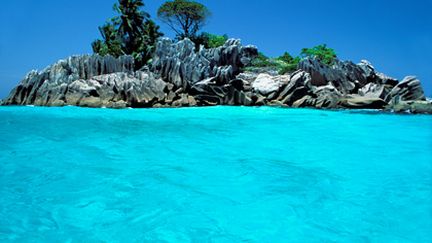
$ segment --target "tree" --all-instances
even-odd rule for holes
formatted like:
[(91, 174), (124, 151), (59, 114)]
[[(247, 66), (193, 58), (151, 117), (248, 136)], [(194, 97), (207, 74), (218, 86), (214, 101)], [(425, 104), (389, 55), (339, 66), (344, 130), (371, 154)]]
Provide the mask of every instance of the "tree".
[(149, 61), (154, 50), (156, 41), (163, 34), (159, 31), (159, 27), (150, 19), (150, 15), (140, 9), (145, 6), (142, 0), (119, 0), (119, 3), (114, 5), (114, 10), (120, 15), (110, 19), (106, 24), (98, 28), (102, 36), (102, 40), (97, 40), (92, 43), (93, 51), (101, 55), (112, 55), (116, 57), (123, 55), (132, 55), (135, 60), (135, 67), (140, 68)]
[(158, 10), (158, 17), (170, 27), (176, 34), (178, 39), (189, 38), (195, 37), (197, 33), (205, 23), (207, 19), (210, 15), (210, 11), (206, 7), (200, 3), (194, 1), (184, 0), (174, 0), (165, 2)]
[(337, 57), (336, 53), (333, 48), (328, 48), (324, 43), (323, 45), (319, 45), (312, 48), (303, 48), (301, 52), (301, 56), (304, 57), (312, 57), (316, 58), (323, 63), (327, 65), (332, 65)]
[(122, 49), (122, 43), (115, 26), (113, 23), (107, 23), (100, 27), (99, 26), (99, 30), (102, 36), (103, 40), (97, 40), (92, 43), (92, 47), (94, 52), (99, 54), (103, 56), (107, 55), (111, 55), (117, 57), (123, 55), (125, 55), (125, 53)]

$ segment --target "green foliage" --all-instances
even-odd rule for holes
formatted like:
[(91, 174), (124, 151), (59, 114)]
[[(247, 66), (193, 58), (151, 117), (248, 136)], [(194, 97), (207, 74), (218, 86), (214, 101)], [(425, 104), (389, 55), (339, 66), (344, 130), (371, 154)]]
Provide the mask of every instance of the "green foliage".
[(298, 69), (298, 65), (302, 58), (309, 57), (316, 58), (326, 65), (332, 65), (337, 58), (336, 53), (333, 49), (329, 48), (325, 45), (319, 45), (312, 48), (303, 48), (300, 56), (294, 57), (287, 52), (285, 52), (282, 56), (275, 58), (269, 58), (261, 53), (252, 61), (250, 66), (245, 70), (252, 70), (255, 68), (263, 68), (270, 69), (276, 71), (280, 74), (292, 73)]
[(224, 45), (227, 40), (228, 40), (228, 36), (226, 35), (217, 35), (205, 32), (201, 33), (201, 34), (191, 38), (191, 40), (196, 44), (197, 50), (201, 44), (202, 45), (206, 48), (216, 48)]
[(295, 58), (291, 56), (288, 52), (286, 52), (281, 56), (276, 59), (283, 61), (287, 63), (289, 63), (293, 62)]
[(99, 26), (99, 30), (102, 36), (103, 40), (97, 40), (91, 44), (94, 52), (104, 56), (109, 54), (117, 57), (125, 54), (123, 50), (122, 49), (122, 42), (114, 24), (112, 23), (107, 23), (100, 27)]
[(228, 36), (226, 34), (221, 36), (222, 35), (216, 35), (208, 33), (206, 33), (207, 35), (208, 41), (207, 48), (216, 48), (224, 45), (227, 40), (228, 40)]
[(261, 52), (259, 52), (257, 57), (252, 60), (251, 65), (253, 67), (278, 67), (278, 64), (271, 59), (266, 56)]
[(158, 17), (170, 27), (174, 30), (177, 35), (177, 39), (191, 38), (195, 37), (200, 28), (204, 25), (207, 19), (210, 15), (210, 11), (202, 4), (194, 1), (186, 0), (174, 0), (165, 2), (158, 10)]
[(299, 63), (301, 59), (298, 56), (296, 57), (291, 56), (288, 52), (286, 52), (281, 56), (277, 58), (277, 59), (283, 62), (283, 64), (280, 70), (279, 71), (280, 74), (283, 74), (290, 73), (297, 70), (298, 66), (298, 62)]
[(303, 48), (301, 52), (301, 56), (304, 57), (312, 57), (316, 58), (326, 65), (332, 65), (337, 57), (336, 53), (333, 48), (328, 48), (324, 43), (323, 45), (319, 45), (312, 48)]
[(250, 67), (247, 69), (251, 70), (254, 68), (262, 68), (271, 69), (276, 71), (280, 74), (284, 74), (292, 72), (296, 70), (299, 62), (300, 61), (300, 57), (292, 57), (289, 53), (285, 52), (282, 56), (275, 58), (269, 58), (262, 53), (259, 53), (259, 54), (256, 58), (252, 60)]
[(93, 51), (101, 55), (112, 55), (116, 57), (123, 55), (130, 55), (134, 56), (136, 68), (140, 68), (149, 61), (154, 51), (156, 40), (163, 35), (159, 30), (159, 28), (150, 18), (149, 14), (141, 10), (144, 5), (143, 0), (119, 0), (119, 3), (114, 5), (114, 9), (119, 15), (109, 20), (109, 21), (99, 28), (103, 40), (97, 40), (92, 43)]

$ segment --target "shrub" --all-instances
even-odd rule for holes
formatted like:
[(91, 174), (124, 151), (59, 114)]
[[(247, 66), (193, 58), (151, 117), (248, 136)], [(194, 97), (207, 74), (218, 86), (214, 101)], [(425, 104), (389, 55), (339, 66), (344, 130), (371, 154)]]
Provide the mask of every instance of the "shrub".
[(277, 59), (283, 62), (283, 63), (279, 71), (280, 74), (283, 74), (290, 73), (297, 70), (298, 64), (300, 61), (300, 57), (295, 57), (291, 56), (288, 52), (286, 52), (281, 56), (277, 58)]
[(250, 71), (259, 71), (263, 68), (267, 70), (276, 71), (282, 75), (288, 73), (292, 73), (298, 69), (298, 65), (302, 58), (308, 57), (312, 57), (316, 58), (326, 65), (332, 65), (337, 57), (335, 51), (325, 45), (319, 45), (312, 48), (303, 48), (300, 56), (294, 57), (287, 52), (280, 56), (276, 58), (269, 58), (262, 53), (260, 53), (257, 57), (253, 59), (251, 63), (245, 70)]
[(206, 48), (216, 48), (221, 46), (225, 44), (225, 43), (228, 39), (228, 37), (225, 33), (225, 35), (217, 35), (205, 32), (204, 32), (199, 35), (195, 37), (192, 37), (191, 39), (195, 44), (198, 50), (200, 45), (202, 45)]
[(208, 33), (204, 33), (207, 35), (208, 42), (206, 47), (209, 48), (216, 48), (224, 45), (227, 40), (228, 40), (228, 36), (226, 34), (221, 36), (222, 35), (216, 35)]
[(312, 57), (316, 58), (323, 63), (327, 65), (332, 65), (336, 59), (337, 57), (336, 53), (333, 48), (328, 48), (324, 43), (323, 45), (319, 45), (312, 48), (303, 48), (301, 52), (301, 56), (304, 57)]
[(245, 70), (252, 71), (257, 68), (263, 68), (275, 71), (279, 73), (279, 74), (283, 74), (290, 73), (296, 70), (299, 62), (300, 61), (300, 57), (292, 57), (289, 53), (285, 52), (282, 56), (275, 58), (269, 58), (262, 53), (259, 53), (259, 54), (256, 58), (252, 60), (251, 64)]
[(278, 67), (278, 65), (273, 59), (269, 58), (266, 56), (261, 52), (259, 52), (257, 57), (254, 58), (251, 62), (250, 66), (255, 67)]

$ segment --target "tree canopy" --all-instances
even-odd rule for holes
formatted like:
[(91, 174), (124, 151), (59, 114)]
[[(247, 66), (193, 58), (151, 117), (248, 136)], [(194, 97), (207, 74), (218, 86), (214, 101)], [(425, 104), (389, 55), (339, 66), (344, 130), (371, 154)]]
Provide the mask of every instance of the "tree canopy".
[(176, 34), (178, 39), (182, 39), (186, 37), (191, 38), (195, 37), (197, 33), (202, 27), (205, 23), (207, 19), (211, 14), (207, 7), (200, 3), (194, 1), (186, 0), (175, 0), (171, 1), (168, 1), (161, 5), (161, 6), (158, 10), (158, 17), (170, 27)]
[(123, 55), (132, 55), (135, 60), (136, 67), (139, 68), (146, 64), (149, 61), (154, 50), (155, 44), (158, 37), (162, 36), (158, 26), (150, 19), (150, 15), (146, 12), (140, 9), (145, 6), (142, 0), (119, 0), (118, 4), (114, 4), (114, 10), (120, 15), (110, 19), (104, 25), (99, 28), (102, 38), (102, 40), (97, 40), (92, 43), (93, 51), (101, 55), (112, 55), (116, 57)]

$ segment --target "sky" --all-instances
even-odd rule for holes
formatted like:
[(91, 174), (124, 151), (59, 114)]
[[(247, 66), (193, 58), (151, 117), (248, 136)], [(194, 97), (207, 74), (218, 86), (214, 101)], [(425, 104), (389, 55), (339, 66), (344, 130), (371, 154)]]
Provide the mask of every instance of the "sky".
[[(297, 56), (301, 48), (324, 44), (335, 49), (340, 59), (358, 62), (363, 59), (370, 60), (377, 70), (395, 78), (401, 79), (408, 75), (415, 75), (421, 80), (427, 96), (432, 98), (432, 7), (432, 0), (369, 0), (355, 1), (339, 0), (325, 1), (311, 0), (307, 1), (275, 0), (200, 0), (206, 6), (213, 13), (203, 31), (242, 39), (242, 43), (256, 45), (260, 51), (269, 56), (278, 56), (286, 51)], [(91, 53), (91, 42), (100, 37), (98, 27), (115, 14), (111, 8), (116, 0), (22, 0), (18, 1), (2, 1), (0, 9), (0, 98), (4, 98), (15, 85), (32, 69), (40, 70), (53, 63), (70, 55)], [(162, 30), (169, 38), (174, 36), (173, 32), (157, 18), (156, 13), (163, 0), (145, 0), (145, 9), (160, 26)]]

